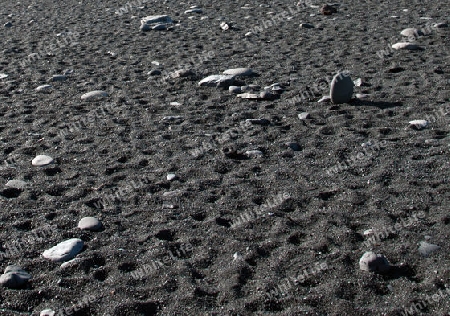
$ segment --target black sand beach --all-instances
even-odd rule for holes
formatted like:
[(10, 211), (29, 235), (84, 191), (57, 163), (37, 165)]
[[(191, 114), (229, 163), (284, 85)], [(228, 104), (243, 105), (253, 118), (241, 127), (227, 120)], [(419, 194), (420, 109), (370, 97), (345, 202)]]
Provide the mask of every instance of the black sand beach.
[[(189, 2), (104, 0), (21, 1), (1, 0), (0, 117), (0, 273), (13, 264), (29, 273), (32, 279), (17, 288), (0, 287), (0, 315), (39, 315), (46, 308), (62, 315), (450, 315), (449, 207), (450, 53), (450, 3), (443, 1), (344, 1), (330, 4), (338, 10), (330, 15), (320, 14), (320, 2), (267, 1)], [(198, 86), (201, 79), (240, 67), (252, 68), (256, 75), (235, 77), (237, 86), (253, 85), (256, 94), (277, 82), (269, 99), (241, 99), (224, 87)], [(353, 100), (340, 104), (316, 101), (329, 94), (332, 77), (344, 70), (355, 83)], [(70, 263), (54, 262), (42, 256), (45, 251), (68, 239), (79, 238), (85, 246)], [(368, 251), (384, 255), (392, 267), (385, 273), (360, 270), (359, 259)], [(174, 21), (164, 30), (140, 31), (141, 17), (166, 14)], [(78, 222), (86, 216), (98, 217), (104, 227), (98, 231), (78, 229)], [(44, 166), (31, 165), (36, 155), (49, 155), (54, 162)], [(399, 33), (406, 28), (418, 28), (417, 36), (406, 38)], [(415, 44), (417, 49), (391, 49), (396, 42)], [(81, 97), (90, 91), (102, 91), (98, 98)], [(408, 122), (416, 120), (427, 120), (423, 128)], [(202, 12), (184, 13), (196, 5)]]

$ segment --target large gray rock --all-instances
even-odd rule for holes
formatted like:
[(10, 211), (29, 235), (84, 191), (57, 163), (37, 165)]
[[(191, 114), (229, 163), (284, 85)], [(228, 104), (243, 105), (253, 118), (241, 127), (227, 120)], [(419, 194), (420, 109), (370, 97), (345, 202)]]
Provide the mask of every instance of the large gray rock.
[(43, 257), (52, 261), (57, 262), (67, 261), (75, 257), (82, 249), (84, 245), (83, 241), (77, 238), (73, 238), (62, 242), (51, 248), (43, 252)]
[(342, 72), (335, 75), (332, 80), (330, 87), (330, 97), (332, 102), (336, 104), (345, 103), (349, 102), (351, 99), (353, 94), (353, 90), (354, 84), (350, 77), (348, 73)]

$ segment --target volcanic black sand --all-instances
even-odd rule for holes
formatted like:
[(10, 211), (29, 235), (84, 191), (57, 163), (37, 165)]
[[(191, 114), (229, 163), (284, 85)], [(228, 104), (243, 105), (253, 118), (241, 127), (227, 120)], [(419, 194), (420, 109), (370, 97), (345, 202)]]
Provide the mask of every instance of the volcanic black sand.
[[(52, 309), (56, 315), (296, 315), (449, 315), (449, 217), (450, 28), (431, 26), (436, 23), (449, 23), (449, 1), (344, 1), (334, 4), (338, 12), (326, 16), (318, 13), (323, 3), (312, 3), (315, 7), (284, 0), (262, 3), (252, 0), (212, 2), (144, 1), (99, 1), (1, 0), (0, 72), (9, 76), (0, 79), (1, 202), (0, 207), (1, 273), (9, 265), (18, 265), (33, 276), (21, 289), (0, 288), (0, 315), (38, 315), (43, 309)], [(222, 88), (198, 86), (201, 78), (237, 67), (251, 67), (259, 76), (238, 78), (245, 84), (265, 86), (278, 82), (286, 89), (276, 100), (244, 100)], [(353, 80), (362, 78), (354, 93), (370, 94), (368, 98), (337, 104), (316, 102), (328, 92), (332, 76), (347, 69)], [(44, 251), (69, 238), (81, 238), (86, 246), (66, 268), (41, 256)], [(388, 273), (365, 272), (359, 269), (359, 258), (370, 249), (385, 256), (393, 267)], [(140, 32), (141, 17), (168, 14), (176, 22), (168, 30)], [(105, 228), (100, 232), (81, 231), (76, 225), (85, 215), (100, 218)], [(424, 30), (424, 36), (403, 40), (400, 32), (408, 26)], [(34, 167), (30, 161), (40, 153), (53, 157), (53, 165)], [(391, 50), (391, 44), (412, 39), (420, 50)], [(441, 247), (426, 257), (418, 253), (419, 244), (424, 241)], [(82, 94), (96, 90), (107, 91), (107, 98), (82, 101)], [(420, 118), (430, 122), (425, 129), (411, 129), (409, 122)], [(22, 190), (4, 186), (12, 178), (27, 182)], [(174, 78), (168, 75), (182, 68), (191, 68), (189, 76)], [(379, 233), (372, 241), (362, 233), (370, 228)], [(184, 14), (193, 5), (198, 5), (204, 12)], [(53, 75), (66, 74), (66, 80), (49, 82)], [(247, 156), (248, 150), (260, 150), (263, 155)], [(301, 120), (297, 114), (309, 112), (309, 118)], [(45, 84), (53, 85), (47, 90), (34, 90)], [(300, 27), (301, 22), (311, 24), (315, 28)], [(167, 174), (174, 173), (177, 177), (167, 181)], [(230, 26), (226, 31), (221, 28), (222, 21)]]

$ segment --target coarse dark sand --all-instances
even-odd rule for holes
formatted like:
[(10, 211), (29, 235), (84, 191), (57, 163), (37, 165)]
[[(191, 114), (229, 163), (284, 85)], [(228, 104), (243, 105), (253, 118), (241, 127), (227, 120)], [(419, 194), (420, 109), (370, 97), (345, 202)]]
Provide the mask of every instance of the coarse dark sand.
[[(57, 315), (322, 315), (450, 315), (449, 295), (444, 289), (450, 286), (449, 252), (450, 194), (449, 184), (450, 28), (432, 28), (431, 24), (450, 21), (449, 1), (340, 1), (335, 14), (324, 16), (318, 12), (323, 3), (313, 1), (314, 8), (284, 0), (263, 2), (253, 1), (129, 1), (113, 0), (97, 1), (69, 0), (56, 1), (2, 0), (0, 6), (0, 72), (9, 75), (0, 80), (0, 217), (1, 273), (9, 265), (19, 265), (33, 277), (20, 289), (0, 288), (0, 315), (38, 315), (43, 309), (53, 309)], [(243, 100), (222, 87), (199, 87), (198, 82), (204, 77), (237, 67), (250, 67), (260, 75), (240, 78), (241, 83), (268, 86), (278, 81), (286, 90), (274, 100)], [(337, 105), (316, 102), (329, 91), (330, 78), (343, 69), (350, 72), (352, 80), (362, 78), (354, 93), (371, 94), (367, 98)], [(44, 251), (69, 238), (81, 238), (86, 245), (75, 261), (63, 268), (41, 256)], [(384, 255), (394, 267), (386, 274), (359, 270), (359, 259), (369, 249)], [(148, 15), (168, 14), (176, 23), (169, 30), (140, 32), (140, 19)], [(392, 50), (389, 45), (406, 40), (399, 33), (408, 26), (429, 31), (414, 42), (421, 50)], [(76, 225), (85, 215), (100, 218), (105, 228), (97, 232), (81, 231)], [(42, 167), (32, 166), (31, 160), (42, 153), (55, 159), (53, 164)], [(441, 247), (425, 258), (417, 249), (423, 240)], [(391, 229), (373, 243), (368, 243), (364, 230), (379, 230)], [(83, 101), (80, 96), (95, 89), (107, 92), (107, 97)], [(430, 121), (425, 129), (409, 128), (409, 121), (420, 119)], [(26, 181), (22, 190), (4, 186), (12, 178)], [(173, 79), (169, 74), (189, 64), (192, 72)], [(193, 5), (198, 5), (204, 12), (184, 14)], [(245, 151), (261, 150), (262, 155), (246, 156)], [(53, 87), (36, 92), (35, 88), (45, 84)], [(308, 112), (311, 117), (301, 120), (297, 114)], [(51, 82), (53, 74), (67, 76)], [(439, 300), (428, 299), (441, 292)], [(231, 27), (223, 31), (221, 21)], [(167, 181), (168, 173), (177, 177)], [(303, 22), (315, 27), (300, 27)]]

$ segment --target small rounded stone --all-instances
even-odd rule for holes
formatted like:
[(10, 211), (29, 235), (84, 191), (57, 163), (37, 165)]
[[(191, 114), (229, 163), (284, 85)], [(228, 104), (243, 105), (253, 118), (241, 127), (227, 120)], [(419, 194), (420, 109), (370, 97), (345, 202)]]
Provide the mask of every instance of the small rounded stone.
[(96, 231), (100, 230), (103, 226), (102, 224), (97, 218), (93, 217), (85, 217), (81, 219), (78, 224), (78, 228), (84, 230), (89, 230)]
[(387, 259), (381, 254), (376, 254), (373, 252), (369, 251), (369, 252), (364, 253), (362, 257), (360, 258), (359, 265), (360, 269), (364, 271), (375, 272), (384, 272), (388, 271), (391, 267)]

